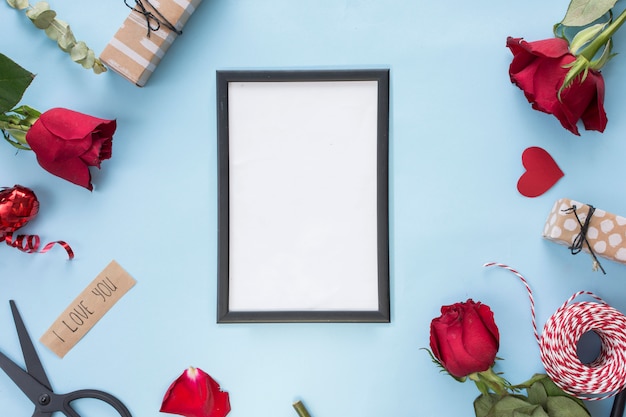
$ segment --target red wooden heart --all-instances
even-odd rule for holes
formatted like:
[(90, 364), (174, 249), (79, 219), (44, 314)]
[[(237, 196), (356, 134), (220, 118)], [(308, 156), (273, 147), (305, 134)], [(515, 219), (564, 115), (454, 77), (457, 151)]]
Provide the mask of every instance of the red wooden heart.
[(517, 184), (517, 188), (520, 193), (527, 197), (536, 197), (543, 194), (555, 184), (564, 174), (549, 153), (540, 147), (529, 147), (522, 153), (522, 163), (526, 170), (519, 179)]
[(8, 233), (12, 233), (23, 226), (37, 215), (39, 208), (39, 203), (33, 191), (26, 187), (15, 185), (15, 187), (0, 189), (0, 237)]

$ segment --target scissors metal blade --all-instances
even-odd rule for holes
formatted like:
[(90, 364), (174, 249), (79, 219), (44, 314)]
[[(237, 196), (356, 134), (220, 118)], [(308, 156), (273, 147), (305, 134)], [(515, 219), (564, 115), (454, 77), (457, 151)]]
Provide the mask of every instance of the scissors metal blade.
[(19, 340), (28, 373), (49, 390), (51, 390), (51, 385), (29, 335), (27, 331), (24, 323), (14, 301), (15, 300), (9, 300)]

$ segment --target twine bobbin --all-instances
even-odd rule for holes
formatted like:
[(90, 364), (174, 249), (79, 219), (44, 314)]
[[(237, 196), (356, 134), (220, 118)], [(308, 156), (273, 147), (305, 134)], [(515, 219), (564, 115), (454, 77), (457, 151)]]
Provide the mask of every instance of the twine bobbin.
[[(584, 400), (601, 400), (614, 396), (626, 386), (626, 316), (608, 304), (594, 293), (587, 291), (580, 291), (572, 295), (547, 321), (540, 336), (537, 329), (534, 299), (532, 292), (525, 278), (514, 269), (506, 265), (492, 262), (483, 266), (497, 266), (508, 270), (517, 276), (525, 286), (530, 300), (533, 331), (540, 348), (540, 356), (546, 372), (556, 385), (569, 394)], [(591, 331), (595, 332), (601, 340), (600, 354), (593, 362), (585, 364), (580, 361), (577, 352), (577, 343), (584, 334)], [(596, 300), (573, 302), (578, 296), (587, 295)]]

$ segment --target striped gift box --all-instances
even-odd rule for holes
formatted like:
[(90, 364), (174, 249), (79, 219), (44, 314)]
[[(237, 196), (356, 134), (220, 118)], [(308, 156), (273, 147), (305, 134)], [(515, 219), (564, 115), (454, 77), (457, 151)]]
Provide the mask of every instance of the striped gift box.
[[(140, 87), (144, 86), (171, 45), (178, 35), (176, 30), (181, 31), (186, 22), (202, 0), (144, 0), (138, 2), (115, 35), (107, 45), (100, 56), (101, 61), (114, 71)], [(145, 9), (145, 13), (139, 12), (141, 4)], [(173, 27), (169, 29), (167, 23), (171, 23)]]

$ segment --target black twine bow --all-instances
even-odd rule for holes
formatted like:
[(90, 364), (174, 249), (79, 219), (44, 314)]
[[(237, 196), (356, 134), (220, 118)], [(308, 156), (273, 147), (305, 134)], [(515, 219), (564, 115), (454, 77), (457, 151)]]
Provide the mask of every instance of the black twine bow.
[[(162, 13), (160, 13), (158, 9), (151, 4), (149, 0), (135, 0), (136, 6), (139, 8), (136, 8), (128, 4), (127, 0), (124, 0), (124, 2), (130, 9), (139, 13), (145, 16), (146, 20), (147, 30), (147, 37), (151, 37), (150, 36), (151, 31), (158, 31), (162, 25), (169, 29), (178, 35), (181, 35), (183, 32), (175, 27)], [(144, 5), (144, 2), (148, 4), (156, 13), (158, 17), (153, 14), (152, 12), (148, 11)], [(154, 22), (154, 26), (152, 26), (151, 22)]]
[(580, 227), (580, 232), (575, 238), (571, 246), (567, 247), (570, 249), (572, 255), (575, 255), (582, 251), (584, 243), (586, 244), (594, 260), (593, 267), (594, 272), (598, 268), (606, 275), (605, 271), (598, 259), (587, 239), (587, 234), (590, 222), (591, 219), (595, 210), (593, 206), (589, 205), (589, 209), (584, 224), (581, 222), (576, 210), (577, 210), (577, 206), (572, 204), (572, 207), (561, 211), (568, 213), (573, 213)]

